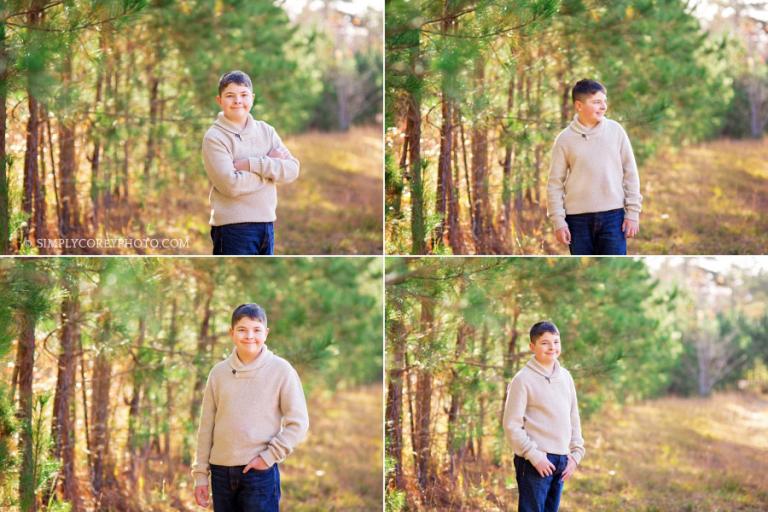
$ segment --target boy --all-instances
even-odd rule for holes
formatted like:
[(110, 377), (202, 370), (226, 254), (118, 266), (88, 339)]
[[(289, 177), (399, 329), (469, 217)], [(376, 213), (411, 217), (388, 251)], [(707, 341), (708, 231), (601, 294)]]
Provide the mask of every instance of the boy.
[(241, 71), (231, 71), (220, 78), (216, 100), (222, 110), (214, 124), (205, 134), (202, 146), (202, 155), (205, 168), (212, 185), (209, 197), (211, 208), (210, 224), (214, 255), (271, 255), (274, 251), (274, 222), (276, 218), (277, 193), (276, 188), (277, 183), (290, 183), (299, 176), (299, 163), (283, 144), (273, 127), (262, 121), (257, 121), (249, 114), (254, 97), (251, 79)]
[(306, 435), (308, 428), (308, 413), (300, 380), (296, 372), (288, 362), (272, 353), (265, 344), (268, 333), (266, 312), (257, 304), (243, 304), (236, 308), (232, 315), (230, 335), (236, 348), (227, 359), (216, 364), (209, 374), (204, 393), (200, 418), (196, 459), (192, 467), (195, 484), (194, 497), (199, 506), (208, 507), (208, 481), (210, 469), (214, 512), (278, 512), (281, 493), (278, 465)]
[(518, 512), (554, 512), (558, 510), (563, 484), (575, 471), (584, 454), (577, 399), (574, 383), (570, 373), (559, 365), (557, 359), (561, 352), (559, 331), (553, 323), (545, 321), (534, 324), (530, 331), (530, 349), (534, 356), (527, 363), (515, 376), (509, 384), (503, 419), (504, 430), (514, 449), (514, 462), (519, 493)]
[(548, 187), (548, 215), (554, 223), (556, 240), (569, 245), (571, 255), (626, 255), (626, 239), (634, 237), (638, 232), (642, 197), (639, 191), (639, 178), (636, 164), (629, 138), (620, 124), (605, 117), (607, 99), (605, 86), (596, 81), (585, 79), (576, 83), (571, 92), (576, 114), (569, 126), (559, 134), (554, 143)]

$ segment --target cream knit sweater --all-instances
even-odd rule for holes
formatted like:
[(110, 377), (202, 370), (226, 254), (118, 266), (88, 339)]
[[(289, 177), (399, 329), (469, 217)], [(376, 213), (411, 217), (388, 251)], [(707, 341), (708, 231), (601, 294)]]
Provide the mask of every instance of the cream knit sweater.
[(547, 372), (544, 367), (533, 358), (514, 377), (508, 387), (503, 422), (505, 433), (516, 454), (535, 464), (549, 453), (561, 455), (570, 454), (578, 464), (584, 455), (584, 442), (582, 437), (575, 386), (571, 374), (556, 361), (552, 373)]
[(309, 423), (306, 403), (300, 380), (295, 370), (287, 361), (273, 354), (265, 345), (256, 359), (247, 365), (242, 363), (234, 350), (227, 359), (215, 365), (211, 371), (205, 388), (200, 419), (196, 457), (192, 470), (196, 485), (208, 485), (209, 464), (228, 466), (246, 465), (259, 454), (269, 466), (282, 461), (306, 435)]
[(638, 221), (642, 202), (638, 172), (630, 141), (622, 126), (615, 121), (605, 118), (594, 127), (588, 128), (581, 124), (577, 115), (568, 127), (561, 132), (556, 139), (552, 151), (551, 166), (547, 190), (548, 194), (548, 215), (552, 220), (556, 230), (566, 226), (565, 215), (606, 211), (621, 208), (625, 208), (625, 218)]
[[(240, 128), (232, 123), (220, 112), (214, 124), (205, 134), (202, 145), (203, 163), (212, 185), (209, 197), (211, 208), (210, 224), (214, 226), (247, 222), (273, 222), (276, 218), (277, 196), (276, 184), (293, 182), (299, 175), (299, 161), (289, 153), (272, 126), (262, 121), (257, 121), (249, 114), (245, 128)], [(250, 161), (250, 172), (236, 170), (233, 161), (246, 158)], [(279, 149), (288, 154), (288, 158), (282, 159), (265, 156), (273, 149)]]

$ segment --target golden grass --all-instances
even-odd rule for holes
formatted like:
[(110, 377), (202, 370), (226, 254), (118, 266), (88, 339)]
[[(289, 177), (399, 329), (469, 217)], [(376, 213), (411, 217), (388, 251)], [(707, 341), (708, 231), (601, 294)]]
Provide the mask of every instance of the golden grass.
[(332, 395), (313, 397), (310, 401), (310, 435), (303, 445), (298, 448), (281, 470), (283, 498), (280, 509), (289, 512), (364, 511), (381, 510), (382, 502), (383, 413), (382, 408), (382, 388), (379, 384), (359, 389), (340, 392)]
[(639, 240), (629, 242), (629, 251), (634, 254), (763, 254), (768, 246), (768, 218), (765, 214), (768, 207), (768, 140), (719, 140), (677, 150), (666, 150), (641, 167), (641, 180), (644, 203)]

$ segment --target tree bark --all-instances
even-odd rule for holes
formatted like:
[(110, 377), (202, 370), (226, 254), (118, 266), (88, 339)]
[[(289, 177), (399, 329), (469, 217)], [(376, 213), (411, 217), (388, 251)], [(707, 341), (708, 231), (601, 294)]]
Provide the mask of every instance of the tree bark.
[[(62, 300), (60, 316), (61, 323), (60, 350), (58, 361), (58, 372), (54, 404), (53, 419), (54, 457), (61, 461), (61, 494), (63, 499), (71, 503), (74, 510), (81, 510), (80, 498), (75, 471), (75, 409), (74, 405), (76, 374), (76, 352), (80, 335), (79, 320), (79, 296), (77, 278), (73, 275), (63, 275), (63, 287), (66, 294)], [(67, 264), (62, 270), (68, 273), (72, 268)]]
[[(414, 447), (416, 459), (416, 469), (418, 485), (423, 499), (427, 502), (434, 479), (431, 458), (431, 421), (432, 391), (433, 376), (430, 368), (420, 368), (417, 370), (415, 423), (416, 433), (414, 439), (417, 443)], [(426, 338), (430, 339), (434, 336), (432, 332), (434, 317), (434, 306), (429, 299), (423, 299), (421, 305), (421, 322), (422, 332), (427, 333)], [(428, 351), (428, 346), (422, 348)]]
[[(77, 167), (75, 159), (75, 138), (76, 134), (75, 123), (69, 115), (65, 114), (59, 120), (59, 181), (61, 192), (61, 207), (59, 223), (62, 238), (75, 238), (80, 231), (79, 208), (77, 194), (76, 177)], [(65, 87), (72, 87), (73, 59), (71, 51), (67, 50), (63, 63), (63, 81)]]
[(106, 488), (106, 477), (110, 470), (109, 451), (110, 434), (108, 422), (109, 416), (109, 403), (111, 383), (111, 362), (108, 354), (104, 349), (108, 342), (111, 326), (109, 313), (105, 313), (99, 321), (99, 328), (102, 333), (100, 346), (95, 358), (92, 377), (92, 392), (91, 415), (92, 420), (91, 433), (91, 450), (93, 454), (91, 473), (91, 481), (97, 504), (102, 502), (103, 492)]
[(20, 440), (22, 456), (19, 491), (21, 510), (33, 512), (37, 511), (36, 494), (35, 462), (33, 455), (33, 429), (32, 425), (33, 405), (33, 379), (35, 348), (35, 319), (33, 315), (27, 312), (21, 311), (19, 315), (19, 336), (17, 354), (19, 393), (19, 407), (18, 418), (21, 425), (21, 431)]
[(392, 361), (388, 371), (389, 375), (386, 408), (386, 422), (387, 454), (394, 463), (394, 475), (388, 475), (388, 486), (403, 490), (405, 486), (403, 474), (402, 453), (403, 446), (402, 415), (404, 359), (405, 352), (404, 328), (401, 321), (395, 320), (392, 324), (392, 335), (390, 342), (392, 353)]
[[(490, 254), (493, 247), (493, 230), (492, 221), (489, 211), (490, 206), (489, 198), (488, 157), (487, 126), (484, 119), (478, 117), (472, 125), (472, 159), (473, 219), (472, 232), (477, 254)], [(480, 96), (484, 95), (485, 63), (482, 58), (476, 58), (474, 76), (476, 92)]]
[(6, 25), (4, 21), (0, 20), (0, 255), (8, 254), (10, 250), (9, 242), (10, 234), (9, 216), (10, 212), (8, 190), (7, 161), (6, 139), (7, 123), (7, 112), (6, 107), (8, 92), (9, 66), (7, 65), (8, 57), (6, 43)]

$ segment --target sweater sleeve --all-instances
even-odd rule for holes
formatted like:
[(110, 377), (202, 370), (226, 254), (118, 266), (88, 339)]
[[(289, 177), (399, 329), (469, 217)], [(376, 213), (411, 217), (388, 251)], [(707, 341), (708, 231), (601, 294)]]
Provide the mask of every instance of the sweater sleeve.
[(290, 152), (284, 144), (274, 129), (271, 129), (271, 150), (279, 150), (288, 155), (287, 158), (280, 158), (264, 156), (260, 157), (249, 157), (249, 163), (251, 172), (256, 173), (264, 179), (272, 181), (275, 183), (290, 183), (296, 180), (299, 174), (300, 163)]
[(555, 142), (552, 151), (550, 171), (547, 188), (548, 214), (552, 221), (556, 230), (568, 226), (565, 220), (566, 212), (564, 203), (565, 199), (565, 184), (568, 173), (568, 166), (564, 148), (559, 137)]
[(520, 454), (534, 464), (546, 457), (546, 453), (539, 449), (537, 445), (527, 434), (524, 428), (524, 417), (527, 404), (527, 393), (520, 379), (513, 379), (508, 387), (503, 419), (503, 425), (506, 436), (516, 453)]
[(571, 401), (570, 419), (571, 427), (571, 437), (569, 445), (569, 452), (576, 462), (579, 465), (585, 453), (584, 442), (581, 431), (580, 419), (577, 396), (574, 382), (572, 377), (569, 374), (572, 400)]
[(280, 390), (280, 410), (283, 417), (283, 424), (280, 432), (269, 441), (266, 449), (259, 454), (269, 467), (276, 463), (282, 462), (305, 437), (309, 426), (308, 412), (305, 398), (299, 376), (292, 368), (290, 374)]
[(259, 176), (250, 172), (235, 170), (233, 156), (222, 141), (210, 136), (206, 136), (203, 141), (202, 150), (203, 161), (206, 172), (214, 187), (223, 195), (229, 197), (235, 197), (254, 192), (264, 187), (264, 180)]
[(195, 486), (208, 485), (209, 465), (209, 459), (212, 446), (214, 422), (216, 411), (216, 405), (212, 385), (212, 371), (206, 383), (201, 409), (197, 439), (197, 448), (195, 460), (192, 466), (192, 474), (195, 480)]
[(623, 183), (625, 210), (625, 214), (628, 219), (638, 221), (641, 210), (642, 197), (640, 193), (640, 188), (639, 175), (631, 143), (626, 133), (622, 128), (620, 151), (623, 173)]

